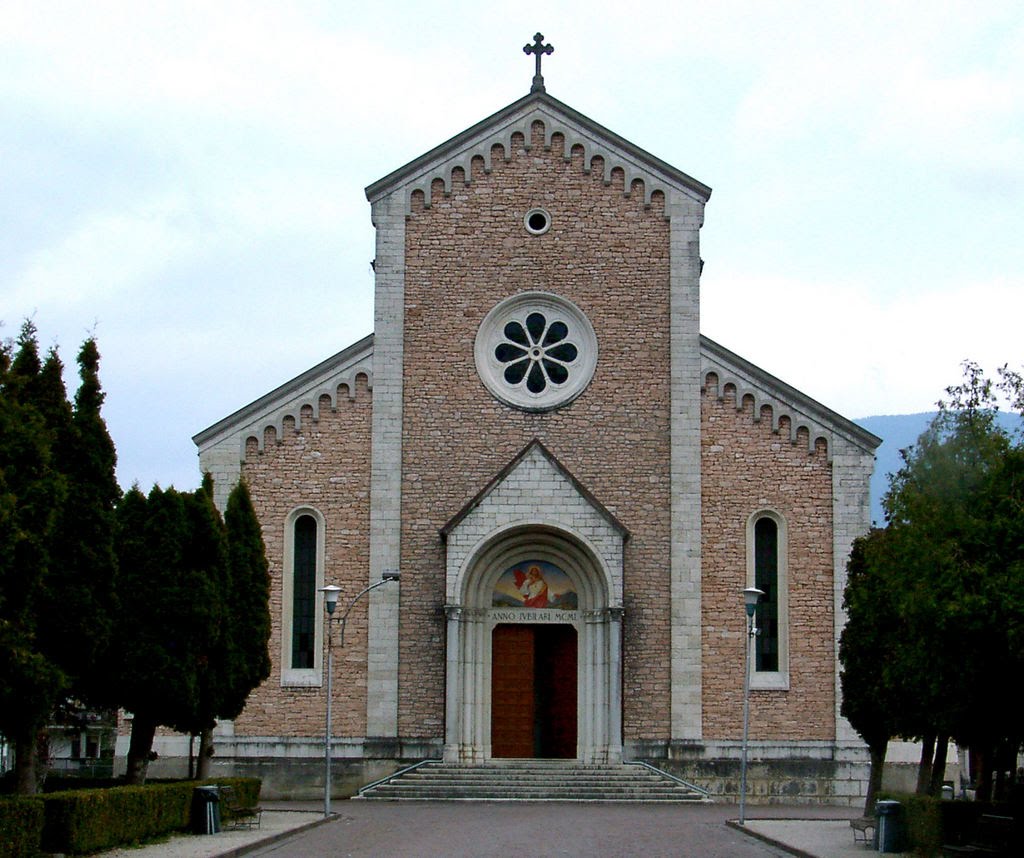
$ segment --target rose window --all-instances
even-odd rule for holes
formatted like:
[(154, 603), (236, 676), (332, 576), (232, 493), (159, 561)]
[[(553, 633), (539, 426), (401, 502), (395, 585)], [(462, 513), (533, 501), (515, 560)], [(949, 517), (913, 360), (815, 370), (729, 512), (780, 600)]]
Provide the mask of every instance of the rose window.
[(593, 329), (586, 317), (571, 303), (548, 293), (532, 292), (515, 296), (501, 303), (488, 314), (478, 332), (475, 353), (478, 371), (487, 388), (504, 403), (527, 410), (547, 410), (569, 402), (581, 393), (589, 382), (596, 365), (597, 345)]
[(532, 312), (525, 318), (525, 325), (516, 320), (508, 322), (503, 329), (505, 340), (495, 348), (495, 358), (504, 365), (503, 377), (508, 384), (515, 385), (525, 382), (527, 389), (532, 393), (538, 394), (543, 392), (549, 384), (562, 385), (569, 379), (569, 368), (578, 358), (578, 347), (571, 342), (566, 341), (569, 334), (568, 326), (562, 321), (549, 322), (542, 312)]

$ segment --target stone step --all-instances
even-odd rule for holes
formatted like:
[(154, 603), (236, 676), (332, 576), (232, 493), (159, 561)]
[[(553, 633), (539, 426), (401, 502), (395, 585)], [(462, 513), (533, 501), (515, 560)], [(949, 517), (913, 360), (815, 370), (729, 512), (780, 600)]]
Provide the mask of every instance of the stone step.
[(613, 778), (591, 777), (549, 778), (532, 778), (528, 776), (500, 777), (485, 774), (460, 776), (444, 775), (425, 775), (413, 774), (403, 778), (403, 783), (418, 783), (496, 785), (506, 784), (511, 785), (542, 785), (549, 788), (575, 788), (588, 786), (601, 787), (640, 787), (664, 785), (664, 781), (654, 778), (632, 777)]
[(682, 786), (669, 781), (656, 779), (576, 779), (551, 781), (543, 779), (517, 778), (502, 779), (489, 777), (461, 778), (434, 778), (421, 776), (399, 778), (394, 783), (422, 786), (447, 786), (460, 785), (470, 787), (490, 787), (497, 786), (560, 789), (645, 789), (662, 788), (678, 790), (686, 789)]
[(559, 796), (592, 795), (615, 795), (637, 797), (652, 795), (699, 797), (699, 794), (669, 787), (617, 788), (581, 787), (558, 790), (553, 790), (533, 785), (503, 786), (499, 785), (433, 784), (391, 784), (377, 787), (375, 793), (396, 795), (418, 793), (440, 795), (457, 792), (464, 795), (500, 794), (546, 794)]
[(397, 794), (377, 793), (355, 797), (357, 800), (372, 801), (467, 801), (490, 802), (538, 801), (628, 803), (667, 803), (688, 804), (706, 801), (703, 797), (697, 794), (689, 795), (682, 794), (660, 795), (624, 795), (613, 793), (554, 794), (548, 791), (542, 791), (515, 793), (492, 792), (479, 794), (468, 794), (457, 791), (450, 791), (442, 793), (420, 793), (410, 792)]
[(503, 760), (479, 766), (447, 766), (438, 762), (430, 762), (361, 791), (357, 798), (384, 800), (438, 800), (525, 801), (530, 800), (632, 802), (690, 802), (707, 800), (700, 791), (689, 788), (663, 773), (638, 765), (581, 766), (572, 761)]

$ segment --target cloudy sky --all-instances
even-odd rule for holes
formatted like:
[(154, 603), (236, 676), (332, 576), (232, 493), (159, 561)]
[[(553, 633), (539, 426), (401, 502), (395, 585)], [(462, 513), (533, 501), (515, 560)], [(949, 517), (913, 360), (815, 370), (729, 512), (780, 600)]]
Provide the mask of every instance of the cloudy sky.
[(7, 0), (0, 26), (0, 336), (14, 336), (23, 318), (34, 318), (43, 347), (58, 344), (68, 365), (89, 332), (99, 337), (108, 422), (119, 452), (120, 482), (192, 488), (199, 480), (192, 435), (371, 331), (374, 240), (363, 187), (527, 93), (534, 67), (521, 48), (539, 28), (556, 50), (543, 64), (548, 93), (714, 188), (703, 232), (702, 330), (714, 339), (848, 417), (928, 410), (970, 357), (990, 369), (1005, 362), (1020, 367), (1024, 268), (1024, 7), (1015, 2), (597, 2), (493, 5), (476, 2), (59, 2)]

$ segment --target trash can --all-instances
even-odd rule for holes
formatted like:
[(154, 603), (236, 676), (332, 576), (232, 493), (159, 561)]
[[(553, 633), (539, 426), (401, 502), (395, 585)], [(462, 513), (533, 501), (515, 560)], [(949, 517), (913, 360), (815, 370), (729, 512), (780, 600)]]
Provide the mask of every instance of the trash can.
[(877, 821), (876, 832), (876, 848), (879, 853), (897, 853), (903, 851), (903, 824), (900, 802), (891, 800), (876, 801), (875, 812)]
[(192, 823), (192, 832), (196, 834), (214, 834), (220, 832), (221, 828), (219, 788), (215, 785), (205, 785), (194, 788), (191, 811)]

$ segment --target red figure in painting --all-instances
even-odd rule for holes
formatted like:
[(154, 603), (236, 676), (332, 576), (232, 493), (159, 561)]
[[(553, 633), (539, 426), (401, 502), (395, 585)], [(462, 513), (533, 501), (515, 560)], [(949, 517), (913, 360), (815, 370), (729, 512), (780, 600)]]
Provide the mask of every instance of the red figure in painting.
[(520, 569), (513, 572), (516, 586), (523, 598), (525, 607), (536, 608), (545, 608), (549, 607), (548, 586), (538, 566), (529, 566), (528, 572), (524, 574)]

